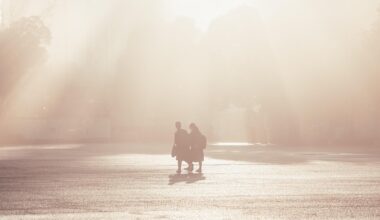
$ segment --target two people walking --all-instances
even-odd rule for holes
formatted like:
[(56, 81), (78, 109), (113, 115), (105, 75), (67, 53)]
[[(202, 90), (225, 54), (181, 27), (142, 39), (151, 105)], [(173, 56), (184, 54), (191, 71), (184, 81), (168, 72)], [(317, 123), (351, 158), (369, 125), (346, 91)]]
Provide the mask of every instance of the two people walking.
[(195, 171), (201, 173), (202, 171), (202, 163), (204, 160), (204, 154), (203, 150), (207, 147), (207, 141), (206, 137), (202, 134), (196, 124), (192, 123), (189, 125), (190, 130), (190, 134), (184, 129), (182, 127), (181, 122), (176, 122), (175, 125), (176, 129), (172, 151), (172, 157), (176, 157), (178, 167), (177, 174), (181, 173), (182, 161), (186, 162), (189, 166), (185, 169), (191, 172), (194, 169), (193, 162), (199, 162), (199, 168)]

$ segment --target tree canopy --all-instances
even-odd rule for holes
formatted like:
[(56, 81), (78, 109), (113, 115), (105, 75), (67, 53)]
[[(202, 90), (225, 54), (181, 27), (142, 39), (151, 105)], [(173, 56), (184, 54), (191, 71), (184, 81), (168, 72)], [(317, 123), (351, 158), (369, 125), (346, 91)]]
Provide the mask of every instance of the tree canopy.
[(49, 30), (40, 18), (36, 16), (22, 18), (21, 19), (13, 23), (8, 27), (0, 30), (0, 97), (5, 98), (9, 93), (21, 77), (28, 72), (29, 69), (44, 62), (47, 57), (47, 52), (46, 48), (50, 41), (51, 35)]

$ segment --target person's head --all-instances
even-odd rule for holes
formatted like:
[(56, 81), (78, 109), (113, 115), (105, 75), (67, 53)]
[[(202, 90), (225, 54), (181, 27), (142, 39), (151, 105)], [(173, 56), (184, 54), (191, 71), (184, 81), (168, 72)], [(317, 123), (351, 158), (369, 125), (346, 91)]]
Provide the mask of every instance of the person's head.
[(193, 131), (198, 131), (198, 128), (195, 123), (191, 123), (189, 126), (190, 130)]
[(181, 129), (181, 122), (177, 121), (175, 122), (175, 126), (177, 129)]

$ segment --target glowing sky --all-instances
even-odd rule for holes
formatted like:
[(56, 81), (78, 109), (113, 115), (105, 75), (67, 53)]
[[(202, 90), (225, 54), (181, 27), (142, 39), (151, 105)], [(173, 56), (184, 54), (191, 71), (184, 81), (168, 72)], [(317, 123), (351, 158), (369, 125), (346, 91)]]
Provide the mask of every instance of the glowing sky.
[(191, 17), (194, 20), (195, 24), (203, 30), (206, 30), (209, 24), (216, 18), (227, 13), (231, 10), (244, 5), (255, 7), (264, 21), (270, 22), (271, 19), (276, 19), (276, 17), (281, 16), (281, 13), (286, 11), (295, 15), (299, 14), (301, 19), (305, 8), (313, 8), (317, 10), (324, 7), (324, 13), (328, 14), (332, 10), (335, 14), (333, 15), (338, 18), (343, 16), (354, 25), (364, 25), (368, 27), (374, 20), (376, 18), (380, 4), (380, 0), (366, 0), (365, 2), (356, 0), (352, 1), (342, 0), (336, 0), (332, 1), (324, 0), (320, 1), (300, 0), (207, 0), (209, 1), (201, 0), (167, 0), (170, 13), (174, 18), (181, 16)]
[(174, 18), (180, 16), (191, 17), (194, 21), (197, 26), (203, 30), (206, 30), (212, 20), (222, 15), (227, 13), (231, 10), (238, 7), (243, 5), (252, 6), (258, 9), (261, 16), (266, 17), (274, 16), (273, 15), (275, 12), (283, 3), (282, 1), (274, 0), (261, 1), (253, 0), (211, 0), (207, 1), (197, 0), (186, 0), (178, 1), (168, 0), (169, 4), (169, 9)]

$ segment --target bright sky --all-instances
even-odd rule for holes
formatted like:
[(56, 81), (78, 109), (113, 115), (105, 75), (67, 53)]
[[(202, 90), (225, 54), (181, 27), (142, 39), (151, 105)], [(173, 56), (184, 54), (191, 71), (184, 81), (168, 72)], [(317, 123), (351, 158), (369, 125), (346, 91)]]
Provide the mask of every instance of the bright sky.
[[(1, 23), (2, 19), (2, 10), (0, 10), (0, 23)], [(0, 0), (0, 9), (2, 8), (2, 0)]]
[(213, 19), (217, 18), (217, 17), (227, 13), (231, 10), (240, 6), (246, 5), (254, 7), (258, 9), (258, 13), (263, 17), (270, 17), (274, 15), (276, 11), (283, 5), (283, 1), (279, 0), (268, 0), (264, 1), (256, 0), (207, 0), (209, 1), (201, 0), (182, 0), (178, 1), (174, 0), (167, 0), (169, 4), (169, 10), (174, 18), (180, 16), (184, 16), (193, 18), (197, 26), (203, 30), (206, 30)]
[[(205, 31), (213, 19), (224, 14), (233, 9), (243, 5), (247, 5), (256, 8), (262, 19), (267, 21), (276, 18), (279, 13), (286, 11), (297, 14), (305, 8), (313, 8), (316, 6), (329, 6), (322, 10), (319, 11), (333, 11), (337, 17), (343, 15), (350, 19), (354, 19), (352, 22), (358, 25), (366, 25), (372, 23), (377, 16), (380, 5), (380, 0), (367, 0), (363, 1), (359, 0), (321, 0), (317, 1), (313, 0), (162, 0), (166, 3), (171, 19), (174, 19), (179, 16), (191, 17), (197, 26)], [(94, 4), (93, 0), (86, 3)], [(4, 0), (0, 0), (0, 7), (1, 5)], [(0, 11), (0, 22), (1, 20), (1, 10)], [(41, 1), (41, 3), (46, 2), (47, 1)], [(33, 6), (37, 3), (33, 2)]]
[(305, 8), (320, 10), (320, 12), (333, 14), (331, 16), (346, 18), (354, 25), (367, 26), (373, 22), (378, 16), (378, 10), (380, 6), (380, 0), (368, 0), (364, 1), (358, 0), (321, 0), (317, 1), (309, 0), (206, 0), (166, 0), (169, 4), (169, 10), (173, 17), (184, 16), (193, 18), (197, 26), (204, 30), (206, 30), (212, 20), (219, 16), (227, 13), (231, 10), (240, 6), (247, 5), (256, 8), (258, 13), (264, 21), (269, 21), (272, 19), (276, 19), (277, 15), (282, 12), (292, 13), (295, 15), (300, 14), (300, 19), (302, 19), (302, 13)]

